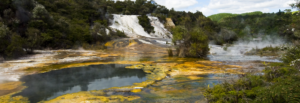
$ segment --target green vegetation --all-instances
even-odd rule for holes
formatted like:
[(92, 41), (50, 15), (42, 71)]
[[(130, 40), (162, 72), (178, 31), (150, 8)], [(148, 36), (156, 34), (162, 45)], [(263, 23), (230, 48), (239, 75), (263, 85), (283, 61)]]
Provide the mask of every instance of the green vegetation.
[(283, 47), (284, 46), (280, 47), (275, 47), (270, 46), (260, 49), (254, 48), (251, 50), (245, 53), (245, 55), (252, 55), (267, 56), (277, 56), (277, 57), (284, 53), (285, 52), (287, 48)]
[(287, 53), (283, 56), (282, 61), (283, 59), (284, 63), (292, 63), (297, 61), (299, 60), (296, 60), (300, 58), (300, 46), (295, 46), (297, 47), (293, 47), (289, 49)]
[[(266, 68), (264, 69), (262, 74), (253, 73), (249, 73), (241, 76), (237, 81), (230, 82), (226, 82), (221, 84), (216, 85), (212, 88), (207, 88), (204, 94), (208, 101), (214, 103), (236, 103), (240, 102), (245, 103), (295, 103), (300, 101), (300, 88), (299, 90), (300, 82), (300, 47), (298, 43), (294, 43), (295, 45), (288, 47), (281, 48), (277, 47), (268, 47), (261, 49), (255, 51), (259, 53), (267, 52), (270, 54), (287, 49), (285, 54), (282, 57), (283, 63), (275, 63), (265, 64)], [(298, 42), (300, 36), (298, 36), (299, 26), (299, 21), (300, 19), (297, 12), (293, 13), (289, 10), (285, 10), (285, 13), (280, 11), (276, 13), (267, 14), (253, 13), (253, 15), (244, 16), (240, 15), (233, 17), (227, 17), (218, 23), (223, 26), (233, 29), (237, 33), (242, 31), (245, 25), (248, 25), (248, 30), (253, 36), (257, 33), (262, 32), (259, 30), (264, 30), (264, 33), (269, 33), (276, 32), (280, 35), (296, 42)], [(290, 5), (294, 8), (300, 9), (300, 2), (297, 1), (297, 3)], [(228, 25), (235, 22), (238, 25)], [(249, 22), (252, 20), (253, 23)]]
[[(299, 75), (300, 63), (298, 58), (300, 58), (300, 50), (299, 46), (294, 46), (296, 47), (289, 48), (285, 54), (282, 59), (285, 63), (277, 63), (265, 64), (266, 66), (265, 70), (263, 71), (262, 75), (258, 75), (255, 73), (249, 73), (241, 76), (237, 81), (231, 82), (227, 82), (220, 84), (216, 85), (212, 88), (207, 88), (204, 94), (209, 102), (232, 103), (244, 102), (255, 103), (272, 103), (277, 102), (281, 103), (294, 102), (299, 102), (300, 98), (298, 94), (300, 91), (299, 87), (300, 85), (300, 77)], [(278, 47), (267, 47), (265, 48), (259, 50), (261, 51), (278, 51), (282, 49)]]
[[(268, 74), (263, 76), (256, 76), (254, 75), (246, 76), (240, 79), (236, 82), (232, 84), (226, 83), (221, 84), (223, 85), (217, 85), (212, 89), (207, 89), (205, 94), (208, 99), (210, 102), (231, 103), (245, 102), (262, 103), (271, 103), (278, 102), (280, 103), (295, 102), (299, 101), (299, 96), (296, 95), (300, 92), (300, 90), (296, 87), (299, 87), (299, 77), (296, 73), (292, 73), (297, 71), (298, 70), (286, 67), (279, 68), (274, 67), (269, 69), (266, 68), (266, 72), (264, 73)], [(269, 72), (271, 71), (276, 71), (274, 72)], [(275, 74), (272, 73), (277, 73)]]
[(227, 13), (218, 13), (220, 14), (216, 14), (209, 16), (210, 19), (215, 22), (218, 22), (224, 18), (229, 17), (237, 16), (237, 14)]
[(149, 20), (148, 16), (144, 15), (142, 15), (138, 17), (139, 21), (139, 24), (143, 27), (146, 32), (150, 33), (154, 32), (154, 28), (150, 23), (150, 18)]
[(245, 13), (239, 14), (226, 13), (222, 13), (216, 14), (209, 16), (210, 19), (215, 22), (219, 22), (223, 20), (224, 18), (228, 18), (238, 16), (247, 16), (256, 15), (260, 15), (264, 14), (260, 11), (256, 11), (254, 12)]
[[(124, 35), (119, 32), (115, 33), (111, 32), (111, 34), (106, 34), (105, 28), (107, 28), (109, 16), (107, 17), (105, 16), (106, 12), (99, 10), (100, 7), (94, 6), (92, 1), (54, 0), (13, 0), (3, 0), (4, 4), (1, 3), (0, 12), (0, 43), (1, 41), (0, 50), (0, 54), (7, 58), (15, 58), (29, 53), (33, 53), (33, 49), (38, 49), (49, 48), (54, 49), (67, 48), (71, 48), (85, 44), (94, 44), (98, 42), (104, 42), (111, 39), (118, 37), (124, 37)], [(105, 2), (111, 2), (109, 1), (102, 1)]]
[[(263, 71), (263, 75), (252, 74), (248, 74), (244, 75), (236, 81), (230, 83), (226, 82), (222, 84), (216, 85), (212, 88), (207, 88), (204, 95), (205, 95), (209, 102), (232, 103), (244, 102), (257, 103), (272, 103), (277, 102), (281, 103), (294, 102), (299, 102), (300, 98), (299, 94), (300, 90), (298, 87), (300, 86), (299, 66), (296, 66), (300, 64), (299, 60), (292, 65), (288, 64), (295, 60), (295, 58), (300, 58), (300, 56), (297, 55), (292, 58), (290, 56), (286, 56), (282, 59), (287, 63), (277, 63), (265, 64), (266, 66), (265, 70)], [(290, 49), (286, 55), (290, 55), (300, 50), (297, 46), (294, 48)]]
[[(167, 16), (173, 19), (177, 25), (183, 25), (191, 33), (188, 35), (202, 35), (211, 30), (205, 27), (206, 23), (196, 27), (204, 28), (197, 31), (194, 21), (201, 17), (205, 18), (201, 12), (193, 13), (176, 11), (173, 9), (169, 10), (164, 6), (159, 5), (152, 0), (149, 1), (145, 0), (138, 0), (134, 1), (128, 0), (123, 1), (105, 0), (2, 0), (0, 4), (0, 56), (7, 58), (15, 58), (26, 54), (33, 53), (33, 50), (38, 49), (65, 49), (81, 47), (85, 47), (89, 48), (93, 47), (102, 48), (103, 43), (109, 40), (126, 37), (124, 33), (120, 31), (110, 30), (108, 26), (110, 25), (109, 20), (114, 18), (111, 14), (139, 15), (139, 22), (149, 34), (155, 30), (151, 25), (149, 18), (145, 15), (150, 14), (157, 17), (164, 23)], [(204, 35), (200, 40), (193, 40), (194, 44), (189, 47), (195, 49), (189, 51), (196, 56), (195, 48), (199, 46), (206, 45), (207, 40), (206, 40)], [(108, 28), (110, 34), (106, 34)], [(199, 41), (203, 44), (195, 43)], [(195, 31), (191, 31), (190, 27)], [(205, 53), (206, 49), (202, 51)], [(206, 30), (205, 32), (201, 30)]]
[(176, 12), (171, 10), (169, 14), (174, 21), (177, 26), (176, 27), (172, 29), (173, 39), (173, 43), (178, 45), (177, 52), (177, 56), (182, 57), (195, 57), (202, 58), (206, 57), (207, 54), (209, 50), (208, 46), (208, 42), (209, 38), (216, 34), (219, 30), (218, 26), (213, 23), (210, 19), (205, 17), (201, 12), (192, 13), (188, 12), (189, 13), (181, 12)]

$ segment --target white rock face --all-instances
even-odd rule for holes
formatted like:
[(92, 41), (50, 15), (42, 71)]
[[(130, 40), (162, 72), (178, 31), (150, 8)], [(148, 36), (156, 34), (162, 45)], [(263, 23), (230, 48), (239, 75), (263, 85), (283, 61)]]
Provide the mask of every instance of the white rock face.
[(109, 29), (106, 29), (106, 35), (109, 35), (110, 32)]
[(172, 38), (172, 36), (170, 32), (166, 29), (165, 29), (163, 24), (159, 21), (157, 17), (148, 16), (151, 22), (151, 24), (154, 28), (155, 33), (150, 33), (150, 34), (143, 30), (145, 29), (139, 24), (138, 15), (120, 15), (114, 14), (114, 20), (110, 21), (112, 22), (111, 28), (116, 29), (122, 31), (129, 37), (136, 38), (141, 37), (158, 38)]
[(153, 37), (164, 38), (172, 38), (172, 34), (163, 26), (165, 25), (161, 23), (157, 17), (149, 16), (148, 15), (149, 20), (150, 18), (151, 24), (154, 28), (155, 33), (153, 33), (149, 34)]

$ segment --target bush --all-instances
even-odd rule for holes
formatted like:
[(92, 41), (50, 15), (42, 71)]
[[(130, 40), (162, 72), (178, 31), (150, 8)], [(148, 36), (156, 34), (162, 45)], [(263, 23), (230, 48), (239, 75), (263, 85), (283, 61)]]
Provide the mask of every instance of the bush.
[(282, 60), (286, 63), (290, 63), (295, 60), (300, 58), (300, 46), (297, 46), (290, 48), (287, 52), (282, 58)]
[(28, 28), (26, 33), (27, 35), (27, 39), (25, 39), (25, 43), (24, 45), (26, 46), (24, 46), (27, 53), (33, 53), (33, 50), (40, 47), (42, 45), (40, 45), (42, 41), (40, 35), (40, 31), (38, 29), (34, 28)]
[(139, 21), (139, 23), (144, 29), (147, 33), (155, 32), (154, 31), (154, 27), (150, 24), (150, 20), (146, 15), (142, 15), (138, 17)]
[(173, 37), (173, 43), (176, 44), (179, 42), (177, 50), (179, 52), (177, 52), (179, 57), (190, 57), (205, 58), (208, 53), (209, 50), (208, 45), (208, 38), (207, 36), (202, 29), (203, 28), (198, 28), (196, 27), (190, 31), (185, 28), (186, 27), (180, 26), (176, 26), (176, 27), (172, 29)]
[(126, 38), (127, 36), (125, 33), (119, 30), (110, 30), (110, 34), (109, 35), (111, 39), (122, 38)]
[(208, 102), (227, 103), (236, 103), (240, 102), (251, 103), (295, 103), (300, 101), (300, 95), (299, 97), (300, 90), (299, 86), (300, 86), (300, 75), (299, 69), (296, 65), (292, 66), (289, 65), (290, 62), (300, 57), (300, 56), (295, 54), (299, 54), (300, 48), (296, 47), (289, 50), (284, 57), (284, 61), (287, 63), (273, 63), (269, 65), (271, 66), (266, 66), (265, 70), (263, 71), (263, 75), (252, 74), (248, 74), (245, 76), (243, 76), (236, 81), (232, 83), (227, 83), (227, 82), (220, 84), (216, 85), (212, 88), (207, 88), (205, 91), (204, 96), (207, 98)]
[(23, 37), (22, 39), (21, 36), (17, 35), (18, 34), (13, 34), (11, 38), (11, 42), (10, 44), (5, 51), (6, 56), (9, 58), (15, 58), (25, 55), (25, 53), (22, 47), (22, 46), (24, 43)]
[(231, 83), (226, 82), (221, 84), (216, 85), (215, 84), (213, 88), (208, 88), (206, 89), (204, 94), (205, 96), (208, 100), (208, 102), (212, 102), (227, 103), (249, 102), (258, 103), (275, 103), (273, 102), (285, 103), (299, 101), (300, 99), (297, 95), (300, 91), (299, 87), (300, 85), (300, 81), (299, 71), (295, 70), (295, 68), (289, 67), (271, 67), (266, 69), (264, 72), (266, 74), (262, 75), (254, 75), (250, 74), (246, 76), (239, 79), (238, 81)]

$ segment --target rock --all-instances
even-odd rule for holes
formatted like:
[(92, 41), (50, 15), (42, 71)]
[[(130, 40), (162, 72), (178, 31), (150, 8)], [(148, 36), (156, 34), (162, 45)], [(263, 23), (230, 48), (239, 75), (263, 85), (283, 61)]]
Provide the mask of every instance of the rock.
[(171, 18), (166, 18), (166, 22), (167, 21), (165, 25), (168, 27), (172, 27), (171, 28), (175, 27), (175, 25)]

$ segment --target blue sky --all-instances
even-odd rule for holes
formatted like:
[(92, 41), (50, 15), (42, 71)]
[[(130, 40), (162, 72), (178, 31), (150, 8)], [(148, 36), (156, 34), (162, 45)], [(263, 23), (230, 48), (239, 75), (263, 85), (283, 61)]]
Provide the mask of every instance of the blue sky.
[[(288, 5), (297, 1), (293, 0), (155, 0), (157, 3), (165, 6), (170, 9), (173, 8), (176, 10), (185, 11), (189, 11), (194, 12), (198, 10), (202, 12), (203, 12), (204, 15), (208, 16), (213, 14), (222, 13), (241, 13), (257, 11), (268, 12), (278, 12), (280, 8), (282, 11), (286, 9), (290, 9), (292, 8)], [(293, 11), (295, 10), (294, 8)]]

